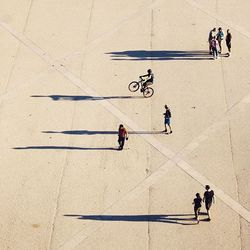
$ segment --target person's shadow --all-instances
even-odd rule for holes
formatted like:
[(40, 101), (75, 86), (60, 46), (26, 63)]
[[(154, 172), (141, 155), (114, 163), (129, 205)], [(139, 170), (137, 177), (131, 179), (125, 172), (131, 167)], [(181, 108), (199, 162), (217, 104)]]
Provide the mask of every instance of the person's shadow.
[(84, 151), (88, 150), (97, 151), (104, 151), (102, 150), (109, 151), (118, 150), (118, 148), (112, 147), (83, 147), (65, 146), (26, 146), (22, 147), (15, 147), (12, 149), (19, 150), (71, 150), (75, 151), (79, 150)]
[[(42, 131), (42, 133), (53, 134), (57, 133), (61, 134), (72, 135), (117, 135), (118, 133), (118, 131), (106, 130), (107, 131), (97, 130), (66, 130), (64, 131)], [(138, 135), (143, 134), (162, 134), (162, 131), (129, 131), (130, 136), (132, 134)]]
[(112, 60), (130, 60), (135, 61), (142, 60), (140, 61), (147, 60), (213, 60), (212, 56), (205, 50), (193, 50), (189, 51), (185, 50), (130, 50), (126, 51), (119, 51), (107, 52), (106, 54), (110, 55), (110, 56)]
[(194, 214), (164, 214), (144, 215), (84, 215), (70, 214), (66, 214), (63, 216), (71, 217), (75, 217), (80, 220), (89, 220), (110, 221), (117, 221), (138, 222), (152, 222), (169, 223), (173, 224), (190, 225), (196, 225), (197, 223), (196, 219), (194, 218)]

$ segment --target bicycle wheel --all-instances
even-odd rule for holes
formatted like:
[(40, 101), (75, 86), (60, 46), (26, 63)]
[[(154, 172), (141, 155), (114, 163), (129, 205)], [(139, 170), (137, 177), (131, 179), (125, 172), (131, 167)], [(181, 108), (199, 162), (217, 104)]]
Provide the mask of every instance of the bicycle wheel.
[(154, 91), (151, 87), (147, 87), (143, 92), (143, 95), (146, 99), (147, 98), (151, 97), (154, 93)]
[(136, 81), (131, 82), (128, 86), (128, 89), (132, 92), (136, 92), (139, 88), (139, 83)]

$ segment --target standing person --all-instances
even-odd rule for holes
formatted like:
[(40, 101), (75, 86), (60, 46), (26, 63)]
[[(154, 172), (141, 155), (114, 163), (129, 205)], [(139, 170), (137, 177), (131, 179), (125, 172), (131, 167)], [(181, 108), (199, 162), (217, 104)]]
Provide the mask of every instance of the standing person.
[(199, 222), (199, 214), (202, 204), (202, 198), (201, 198), (199, 193), (196, 193), (196, 198), (194, 199), (192, 204), (194, 204), (194, 209), (195, 217), (197, 221), (198, 224)]
[(219, 47), (219, 51), (218, 51), (221, 55), (222, 51), (222, 48), (221, 43), (222, 45), (222, 41), (224, 38), (224, 34), (221, 27), (218, 28), (218, 34), (217, 32), (216, 38), (218, 42)]
[(128, 140), (128, 133), (124, 126), (121, 124), (119, 125), (118, 136), (119, 150), (122, 150), (124, 146), (125, 140), (125, 139)]
[(163, 113), (164, 117), (164, 123), (165, 129), (166, 130), (162, 131), (167, 133), (167, 124), (170, 130), (170, 133), (172, 133), (172, 130), (170, 124), (171, 112), (168, 106), (166, 104), (165, 106), (165, 113)]
[(228, 56), (230, 56), (231, 52), (231, 46), (232, 34), (231, 34), (229, 29), (227, 29), (226, 42), (226, 43), (228, 50)]
[(206, 190), (204, 194), (203, 201), (204, 203), (205, 201), (205, 205), (207, 212), (209, 222), (211, 220), (210, 211), (210, 210), (212, 203), (215, 203), (214, 192), (213, 190), (210, 190), (210, 186), (208, 185), (206, 185), (205, 188)]
[(212, 54), (211, 41), (213, 38), (214, 37), (216, 36), (216, 28), (213, 28), (209, 33), (208, 39), (209, 47), (209, 53)]
[(217, 39), (216, 41), (215, 37), (213, 37), (210, 43), (210, 44), (212, 51), (213, 59), (217, 59), (218, 57), (217, 43)]

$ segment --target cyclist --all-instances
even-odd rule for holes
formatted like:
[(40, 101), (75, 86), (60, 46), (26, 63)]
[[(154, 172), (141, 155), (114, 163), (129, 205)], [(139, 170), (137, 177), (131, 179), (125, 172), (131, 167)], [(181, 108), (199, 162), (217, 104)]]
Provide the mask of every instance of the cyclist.
[[(139, 78), (142, 80), (147, 80), (142, 84), (144, 85), (142, 85), (144, 89), (149, 85), (152, 85), (153, 84), (154, 76), (154, 75), (151, 69), (149, 69), (148, 68), (147, 73), (148, 74), (140, 76)], [(142, 79), (145, 78), (147, 79)], [(142, 89), (141, 91), (143, 91)]]

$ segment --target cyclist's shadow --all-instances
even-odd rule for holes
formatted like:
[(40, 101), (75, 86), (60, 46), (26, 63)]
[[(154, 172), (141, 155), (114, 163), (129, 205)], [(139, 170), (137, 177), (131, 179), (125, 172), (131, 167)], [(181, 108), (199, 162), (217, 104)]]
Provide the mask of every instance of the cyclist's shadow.
[(85, 96), (79, 95), (33, 95), (30, 97), (39, 98), (50, 98), (54, 101), (97, 101), (113, 99), (139, 99), (144, 98), (141, 96), (119, 96), (121, 95), (113, 96), (91, 96), (83, 95)]

